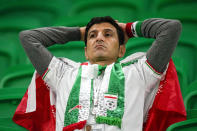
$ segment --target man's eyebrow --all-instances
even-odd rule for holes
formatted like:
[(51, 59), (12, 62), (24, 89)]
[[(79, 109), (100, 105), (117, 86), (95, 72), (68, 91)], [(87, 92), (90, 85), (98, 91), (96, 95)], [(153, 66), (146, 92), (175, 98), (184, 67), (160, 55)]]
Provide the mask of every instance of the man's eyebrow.
[[(107, 28), (103, 30), (106, 32), (114, 32), (111, 28)], [(92, 33), (98, 32), (98, 29), (97, 31), (96, 29), (91, 31), (87, 34), (90, 35)]]
[(104, 31), (109, 32), (114, 32), (112, 29), (108, 28), (106, 29), (104, 29)]
[(97, 30), (93, 30), (88, 33), (89, 34), (97, 32)]

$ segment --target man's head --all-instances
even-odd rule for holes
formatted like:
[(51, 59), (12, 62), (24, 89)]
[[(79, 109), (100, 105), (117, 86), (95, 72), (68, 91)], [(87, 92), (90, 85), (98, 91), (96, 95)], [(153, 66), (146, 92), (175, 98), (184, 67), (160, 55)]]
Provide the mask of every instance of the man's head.
[(114, 19), (109, 16), (105, 16), (107, 17), (96, 17), (92, 18), (88, 24), (86, 26), (85, 35), (85, 39), (84, 37), (85, 41), (85, 45), (87, 46), (87, 38), (89, 29), (95, 24), (96, 24), (105, 23), (103, 22), (109, 23), (115, 27), (118, 35), (119, 43), (120, 45), (124, 44), (124, 35), (123, 31), (119, 25), (118, 25)]
[(100, 61), (104, 61), (104, 63), (109, 64), (114, 62), (119, 58), (124, 56), (125, 51), (124, 38), (124, 33), (120, 26), (110, 17), (108, 16), (104, 17), (96, 17), (94, 18), (87, 24), (85, 32), (85, 38), (84, 36), (86, 46), (85, 49), (85, 53), (86, 59), (90, 61), (92, 64), (97, 63)]

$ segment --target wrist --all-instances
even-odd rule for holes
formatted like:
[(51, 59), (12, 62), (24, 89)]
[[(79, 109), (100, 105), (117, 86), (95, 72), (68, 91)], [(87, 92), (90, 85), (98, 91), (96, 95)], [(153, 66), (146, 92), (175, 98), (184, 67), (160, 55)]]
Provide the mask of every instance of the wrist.
[(84, 41), (85, 31), (86, 27), (80, 27), (81, 39), (79, 40)]
[(126, 26), (126, 31), (127, 35), (129, 38), (134, 37), (133, 33), (132, 32), (132, 24), (134, 23), (131, 22), (129, 23), (127, 23)]
[(142, 36), (141, 29), (142, 21), (138, 21), (134, 22), (128, 23), (126, 25), (126, 31), (129, 38), (134, 37), (141, 37)]

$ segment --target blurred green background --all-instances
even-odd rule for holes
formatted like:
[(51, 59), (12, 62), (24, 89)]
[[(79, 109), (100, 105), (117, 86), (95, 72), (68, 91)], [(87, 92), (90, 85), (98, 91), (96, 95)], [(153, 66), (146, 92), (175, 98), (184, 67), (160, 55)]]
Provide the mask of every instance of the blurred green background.
[[(34, 69), (27, 57), (20, 43), (18, 35), (20, 31), (35, 28), (51, 26), (67, 26), (71, 27), (80, 26), (85, 26), (92, 17), (99, 16), (111, 16), (120, 22), (132, 22), (142, 20), (149, 18), (162, 18), (177, 19), (182, 22), (183, 30), (177, 47), (172, 57), (177, 69), (181, 90), (188, 116), (187, 115), (188, 120), (181, 123), (177, 123), (171, 126), (168, 131), (197, 131), (197, 0), (55, 0), (0, 0), (0, 131), (25, 130), (25, 129), (14, 124), (11, 119), (14, 113), (16, 108), (24, 94), (31, 80)], [(56, 45), (49, 48), (49, 49), (56, 57), (66, 57), (79, 62), (85, 61), (84, 52), (84, 42), (69, 42), (68, 44), (62, 45)], [(127, 50), (125, 57), (132, 53), (142, 51), (147, 51), (154, 39), (137, 38), (133, 38), (128, 41)]]

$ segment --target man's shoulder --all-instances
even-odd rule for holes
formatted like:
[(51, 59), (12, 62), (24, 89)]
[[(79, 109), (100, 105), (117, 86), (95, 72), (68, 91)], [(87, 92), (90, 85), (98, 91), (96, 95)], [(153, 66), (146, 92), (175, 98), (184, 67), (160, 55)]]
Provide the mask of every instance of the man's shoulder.
[(126, 65), (130, 64), (128, 65), (138, 62), (139, 59), (143, 58), (146, 54), (145, 52), (138, 52), (133, 54), (132, 54), (129, 56), (128, 56), (124, 59), (120, 61), (121, 65), (124, 65), (122, 66)]
[(56, 57), (56, 61), (57, 60), (65, 64), (66, 65), (76, 68), (79, 68), (81, 64), (80, 62), (77, 62), (73, 60), (63, 57)]

